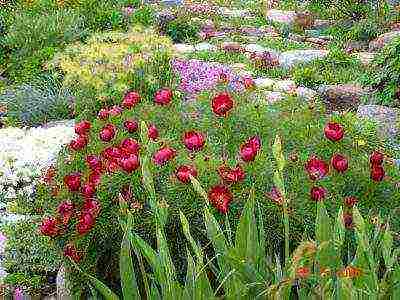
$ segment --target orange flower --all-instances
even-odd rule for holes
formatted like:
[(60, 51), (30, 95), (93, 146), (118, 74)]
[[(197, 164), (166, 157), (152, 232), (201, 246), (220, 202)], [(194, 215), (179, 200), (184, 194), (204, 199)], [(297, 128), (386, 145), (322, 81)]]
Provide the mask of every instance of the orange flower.
[(350, 266), (348, 266), (338, 272), (338, 275), (339, 277), (352, 278), (360, 277), (362, 274), (362, 270), (356, 267)]
[(305, 278), (309, 277), (310, 273), (310, 269), (307, 267), (299, 267), (296, 271), (296, 277), (302, 279), (307, 279)]

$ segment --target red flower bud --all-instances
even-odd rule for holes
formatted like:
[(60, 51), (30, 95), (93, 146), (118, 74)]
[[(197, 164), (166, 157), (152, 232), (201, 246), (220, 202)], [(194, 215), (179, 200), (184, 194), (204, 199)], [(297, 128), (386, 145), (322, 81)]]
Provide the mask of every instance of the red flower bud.
[(188, 165), (183, 165), (179, 167), (178, 168), (176, 171), (176, 175), (179, 181), (186, 184), (186, 183), (190, 183), (190, 175), (194, 177), (198, 176), (197, 175), (197, 171), (194, 166)]
[(319, 180), (323, 178), (328, 174), (329, 170), (329, 165), (324, 161), (313, 156), (307, 162), (305, 166), (305, 168), (308, 173), (311, 180)]
[(75, 192), (80, 190), (81, 184), (81, 174), (77, 172), (64, 176), (64, 182), (70, 192)]
[(371, 165), (382, 165), (384, 158), (384, 156), (381, 152), (375, 151), (370, 155), (370, 161)]
[(331, 122), (327, 124), (324, 130), (325, 136), (330, 140), (336, 142), (336, 141), (340, 141), (344, 136), (344, 131), (343, 126), (337, 123)]
[(82, 255), (78, 252), (75, 246), (71, 244), (69, 244), (65, 246), (63, 253), (65, 257), (69, 257), (70, 258), (75, 262), (77, 263), (82, 259)]
[(261, 141), (259, 137), (257, 136), (253, 136), (246, 142), (240, 147), (240, 155), (243, 160), (243, 161), (247, 162), (254, 161), (255, 158), (257, 154), (261, 148)]
[(81, 192), (84, 198), (88, 199), (93, 198), (96, 192), (96, 188), (94, 184), (89, 182), (90, 183), (85, 183), (82, 187)]
[(114, 117), (115, 117), (121, 114), (123, 110), (120, 106), (115, 105), (109, 110), (109, 114)]
[(86, 135), (89, 131), (91, 127), (91, 123), (87, 121), (81, 121), (75, 125), (75, 130), (76, 134), (81, 135)]
[(131, 138), (125, 138), (121, 143), (121, 147), (122, 149), (130, 154), (138, 154), (140, 149), (140, 145), (139, 144), (135, 139)]
[(162, 165), (164, 164), (175, 157), (176, 155), (176, 151), (173, 149), (169, 147), (164, 147), (160, 149), (153, 155), (153, 162), (157, 165)]
[(135, 91), (131, 91), (127, 93), (126, 93), (123, 99), (122, 103), (122, 107), (129, 109), (133, 108), (136, 104), (140, 102), (140, 95)]
[(94, 186), (98, 186), (100, 184), (101, 180), (101, 172), (100, 172), (97, 170), (93, 170), (89, 175), (88, 182), (94, 185)]
[(202, 149), (205, 143), (205, 136), (200, 132), (192, 131), (188, 131), (190, 132), (185, 132), (183, 136), (183, 142), (187, 149), (191, 151), (197, 151)]
[(230, 95), (226, 92), (225, 92), (215, 96), (212, 100), (212, 109), (214, 113), (218, 116), (223, 117), (225, 117), (230, 110), (232, 109), (234, 104), (232, 99)]
[(154, 124), (150, 124), (150, 126), (148, 128), (148, 137), (153, 140), (154, 140), (154, 141), (158, 139), (159, 135), (159, 134), (158, 130)]
[(98, 114), (98, 118), (102, 120), (107, 120), (109, 118), (110, 114), (109, 110), (104, 108), (100, 110)]
[(68, 223), (74, 212), (74, 205), (70, 200), (66, 200), (59, 204), (58, 208), (57, 209), (58, 214), (61, 216), (63, 224), (65, 225)]
[(340, 154), (336, 154), (332, 157), (331, 162), (331, 163), (334, 169), (335, 169), (340, 173), (342, 173), (348, 170), (348, 161), (346, 157)]
[(208, 194), (208, 198), (211, 204), (220, 212), (224, 214), (228, 213), (229, 206), (233, 199), (233, 195), (232, 194), (228, 188), (222, 185), (219, 185), (212, 187)]
[(86, 199), (83, 205), (82, 210), (82, 214), (90, 214), (96, 218), (100, 212), (101, 208), (100, 207), (100, 203), (97, 201), (93, 199)]
[(230, 168), (224, 165), (218, 169), (218, 172), (222, 180), (229, 184), (233, 184), (244, 180), (246, 176), (246, 175), (243, 169), (238, 165), (233, 169)]
[(311, 199), (317, 202), (324, 200), (324, 199), (326, 196), (327, 192), (325, 188), (321, 187), (313, 187), (310, 192)]
[(118, 159), (122, 157), (122, 153), (121, 149), (117, 147), (112, 146), (104, 149), (101, 153), (102, 157), (106, 158), (107, 159)]
[(112, 173), (116, 172), (119, 169), (120, 165), (118, 164), (118, 160), (109, 160), (105, 162), (105, 167), (107, 171), (107, 172)]
[(370, 175), (372, 180), (376, 182), (382, 182), (385, 176), (385, 172), (383, 167), (379, 165), (373, 165), (371, 169), (371, 175)]
[(353, 217), (351, 213), (344, 213), (343, 216), (343, 222), (346, 229), (352, 229), (354, 224), (353, 223)]
[(358, 200), (357, 198), (353, 196), (349, 196), (344, 199), (344, 203), (348, 208), (352, 208), (353, 206), (357, 204)]
[(124, 127), (129, 133), (133, 133), (137, 131), (138, 129), (138, 122), (133, 120), (126, 120), (124, 123)]
[(75, 151), (83, 150), (87, 145), (88, 143), (88, 138), (82, 134), (75, 139), (71, 141), (69, 145), (70, 149), (74, 150)]
[(84, 235), (90, 231), (94, 226), (95, 222), (95, 218), (92, 214), (88, 213), (83, 213), (85, 214), (82, 214), (78, 221), (77, 226), (76, 224), (76, 229), (79, 235)]
[(173, 94), (171, 90), (169, 88), (165, 88), (156, 92), (154, 98), (154, 102), (159, 105), (166, 105), (170, 103), (172, 99)]
[(138, 156), (135, 154), (131, 154), (130, 157), (120, 159), (119, 163), (121, 167), (125, 172), (130, 173), (131, 173), (137, 169), (138, 169), (139, 165), (140, 165), (139, 162)]
[(102, 128), (99, 134), (100, 139), (104, 142), (109, 142), (114, 138), (116, 130), (115, 126), (111, 124), (109, 124)]
[(47, 217), (43, 219), (41, 224), (40, 226), (40, 230), (41, 234), (46, 235), (44, 236), (54, 237), (58, 235), (59, 233), (58, 221), (55, 218), (51, 217)]
[(94, 155), (88, 155), (86, 158), (86, 162), (90, 169), (93, 170), (101, 170), (102, 166), (101, 160), (96, 156)]

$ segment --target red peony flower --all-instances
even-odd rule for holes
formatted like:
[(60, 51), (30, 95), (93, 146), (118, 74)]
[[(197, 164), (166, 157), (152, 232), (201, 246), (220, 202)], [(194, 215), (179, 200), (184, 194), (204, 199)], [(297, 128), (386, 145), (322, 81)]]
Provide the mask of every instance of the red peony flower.
[(176, 152), (175, 150), (171, 148), (166, 146), (158, 150), (153, 156), (153, 162), (157, 165), (162, 165), (164, 164), (175, 157), (176, 156)]
[(220, 212), (224, 214), (228, 213), (229, 206), (233, 199), (233, 195), (232, 194), (228, 188), (222, 185), (219, 185), (212, 187), (208, 194), (208, 198), (211, 204)]
[(154, 102), (157, 104), (161, 105), (165, 105), (169, 104), (172, 100), (173, 93), (171, 92), (173, 91), (168, 88), (164, 88), (156, 92), (154, 96)]
[(385, 176), (385, 172), (383, 167), (379, 165), (373, 165), (371, 169), (371, 175), (370, 175), (372, 180), (376, 182), (382, 182)]
[(240, 147), (240, 155), (243, 160), (243, 161), (247, 162), (254, 161), (255, 158), (257, 154), (261, 148), (261, 141), (259, 137), (257, 136), (253, 136), (246, 142)]
[(158, 130), (154, 124), (150, 124), (150, 126), (148, 128), (148, 137), (153, 140), (154, 140), (154, 141), (158, 139), (159, 135), (159, 134)]
[(98, 114), (98, 118), (102, 120), (107, 120), (109, 118), (110, 114), (109, 110), (104, 108), (100, 110)]
[(80, 190), (81, 184), (81, 174), (77, 172), (64, 176), (64, 182), (70, 192), (75, 192)]
[(86, 162), (90, 169), (93, 170), (100, 170), (102, 169), (102, 165), (101, 161), (97, 156), (93, 155), (89, 155), (87, 156), (86, 157)]
[(384, 158), (384, 156), (381, 152), (375, 151), (370, 155), (370, 161), (371, 165), (382, 165)]
[(131, 173), (137, 169), (138, 169), (139, 165), (140, 165), (138, 157), (136, 154), (131, 154), (128, 158), (124, 158), (120, 159), (119, 164), (124, 171), (128, 173)]
[(223, 117), (225, 117), (229, 111), (233, 108), (234, 103), (231, 96), (226, 92), (219, 94), (212, 99), (212, 109), (214, 113), (218, 116)]
[(92, 214), (88, 213), (83, 213), (80, 217), (76, 226), (76, 229), (79, 235), (84, 235), (90, 231), (94, 226), (95, 222), (95, 218)]
[(67, 257), (71, 258), (74, 262), (78, 263), (82, 258), (82, 257), (81, 253), (78, 252), (76, 248), (73, 244), (67, 244), (64, 249), (63, 253), (65, 257)]
[(74, 208), (75, 210), (74, 204), (69, 200), (67, 200), (60, 203), (57, 209), (58, 214), (60, 215), (62, 219), (62, 223), (65, 225), (67, 224), (74, 213)]
[(101, 129), (101, 130), (99, 134), (100, 139), (104, 142), (109, 142), (114, 138), (116, 131), (115, 125), (109, 124), (105, 126)]
[(246, 175), (243, 169), (238, 165), (233, 169), (223, 165), (218, 170), (218, 172), (222, 180), (229, 184), (233, 184), (244, 180), (246, 176)]
[(109, 111), (109, 114), (114, 117), (118, 116), (122, 113), (123, 109), (119, 106), (118, 105), (114, 105)]
[(97, 217), (100, 212), (101, 208), (100, 207), (100, 203), (97, 201), (93, 199), (86, 199), (83, 205), (82, 210), (82, 214), (90, 214), (95, 217)]
[(138, 129), (138, 122), (134, 120), (126, 120), (124, 123), (124, 127), (129, 133), (133, 133), (137, 131)]
[(102, 173), (97, 170), (92, 170), (89, 175), (88, 182), (94, 185), (94, 186), (98, 186), (100, 184), (101, 180)]
[(314, 156), (312, 156), (307, 162), (305, 166), (305, 168), (308, 173), (311, 180), (319, 180), (325, 177), (329, 172), (329, 165), (324, 161)]
[(357, 198), (353, 196), (349, 196), (344, 199), (344, 203), (348, 208), (352, 208), (353, 206), (357, 204), (358, 200)]
[(59, 225), (57, 220), (53, 217), (47, 217), (43, 219), (41, 224), (39, 228), (40, 228), (40, 230), (41, 234), (46, 236), (53, 237), (57, 236), (59, 233)]
[(121, 143), (121, 147), (122, 149), (130, 154), (138, 154), (140, 149), (140, 145), (139, 144), (135, 139), (131, 138), (125, 138)]
[(188, 131), (190, 132), (185, 132), (183, 136), (183, 142), (187, 149), (191, 151), (197, 151), (202, 149), (205, 143), (205, 135), (200, 132), (192, 131)]
[(321, 187), (313, 187), (310, 192), (311, 199), (317, 202), (322, 201), (326, 196), (327, 192), (325, 188)]
[(81, 192), (84, 198), (88, 199), (93, 198), (96, 192), (96, 188), (94, 184), (89, 182), (90, 183), (85, 183), (82, 187)]
[(344, 136), (344, 130), (342, 126), (342, 125), (339, 124), (334, 122), (331, 122), (327, 124), (324, 130), (325, 134), (326, 137), (330, 140), (336, 142), (336, 141), (340, 141)]
[(190, 183), (190, 175), (194, 177), (198, 176), (197, 175), (197, 171), (195, 167), (190, 165), (183, 165), (179, 167), (178, 167), (176, 171), (176, 175), (179, 181), (186, 184), (186, 183)]
[(122, 103), (122, 107), (129, 109), (133, 108), (136, 104), (140, 102), (140, 95), (135, 91), (131, 91), (127, 93), (126, 93), (123, 99)]
[(69, 145), (70, 149), (75, 150), (73, 151), (78, 151), (82, 150), (86, 147), (88, 143), (88, 138), (82, 134), (75, 139), (71, 141)]
[(82, 121), (76, 124), (75, 125), (75, 130), (76, 134), (81, 135), (86, 135), (89, 131), (91, 127), (91, 123), (87, 121)]
[(340, 173), (342, 173), (348, 170), (348, 161), (346, 157), (340, 154), (336, 154), (332, 156), (331, 163), (334, 169), (335, 169)]
[(105, 148), (101, 153), (102, 156), (107, 159), (118, 159), (122, 157), (122, 152), (120, 148), (114, 146), (110, 146), (110, 147)]

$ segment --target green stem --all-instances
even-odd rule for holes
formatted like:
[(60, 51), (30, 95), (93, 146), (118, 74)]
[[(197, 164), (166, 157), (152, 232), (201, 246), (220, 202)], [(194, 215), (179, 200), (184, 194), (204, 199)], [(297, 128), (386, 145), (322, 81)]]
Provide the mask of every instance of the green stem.
[(287, 268), (289, 265), (289, 217), (288, 215), (286, 199), (285, 200), (283, 203), (283, 207), (284, 225), (285, 245), (285, 267)]

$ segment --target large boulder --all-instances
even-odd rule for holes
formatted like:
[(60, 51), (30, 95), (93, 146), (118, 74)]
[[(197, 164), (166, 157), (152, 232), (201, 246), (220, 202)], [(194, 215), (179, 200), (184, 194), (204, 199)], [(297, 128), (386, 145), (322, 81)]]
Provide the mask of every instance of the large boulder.
[(365, 96), (369, 93), (362, 86), (354, 84), (340, 84), (336, 85), (322, 85), (318, 87), (318, 92), (320, 95), (326, 106), (329, 111), (340, 111), (351, 110), (356, 109), (359, 105), (363, 96)]
[(372, 51), (377, 51), (381, 49), (391, 42), (397, 38), (400, 38), (400, 31), (390, 31), (392, 32), (388, 32), (381, 35), (369, 43), (369, 50)]
[(315, 60), (321, 59), (327, 56), (329, 51), (325, 50), (290, 50), (292, 51), (283, 52), (279, 57), (279, 62), (280, 66), (286, 69), (289, 69), (299, 64), (308, 63), (309, 63)]
[(399, 125), (400, 119), (400, 110), (394, 108), (378, 105), (360, 105), (357, 111), (357, 115), (362, 118), (367, 118), (375, 122), (378, 126), (378, 130), (382, 137), (387, 138), (394, 138), (400, 134), (400, 129)]

